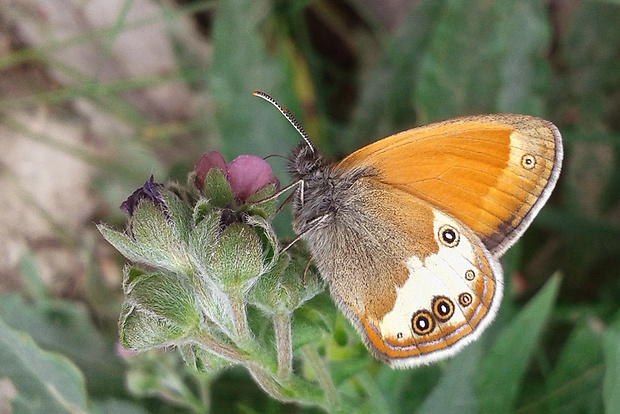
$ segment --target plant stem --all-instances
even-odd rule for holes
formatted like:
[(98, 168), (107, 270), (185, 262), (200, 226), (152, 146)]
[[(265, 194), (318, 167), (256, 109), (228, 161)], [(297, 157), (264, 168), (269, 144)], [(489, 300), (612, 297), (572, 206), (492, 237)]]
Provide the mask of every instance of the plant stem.
[(264, 391), (277, 400), (284, 402), (290, 402), (294, 400), (290, 397), (285, 395), (282, 388), (273, 377), (271, 373), (267, 371), (261, 366), (253, 362), (249, 362), (246, 366), (252, 377), (255, 381)]
[(231, 308), (233, 315), (233, 324), (236, 336), (241, 347), (244, 348), (250, 343), (250, 331), (247, 319), (246, 310), (241, 289), (234, 289), (226, 293), (228, 293)]
[(281, 378), (286, 378), (291, 374), (292, 370), (293, 351), (292, 346), (291, 323), (291, 315), (287, 312), (279, 312), (274, 315), (274, 327), (276, 344), (278, 368), (277, 374)]
[(213, 353), (221, 357), (233, 362), (241, 362), (246, 360), (247, 358), (237, 350), (224, 344), (220, 341), (213, 338), (209, 335), (204, 332), (195, 336), (197, 345), (198, 345), (204, 348), (208, 351)]
[(325, 402), (325, 394), (323, 390), (315, 385), (292, 375), (281, 383), (274, 375), (272, 371), (253, 361), (247, 363), (246, 366), (252, 377), (259, 386), (267, 393), (274, 398), (282, 402), (296, 402), (305, 405), (315, 405), (320, 407), (329, 412), (331, 411)]
[(338, 406), (338, 394), (333, 382), (328, 368), (325, 362), (311, 344), (307, 344), (301, 348), (306, 360), (315, 373), (320, 386), (323, 390), (330, 408), (329, 412), (334, 411), (333, 409)]

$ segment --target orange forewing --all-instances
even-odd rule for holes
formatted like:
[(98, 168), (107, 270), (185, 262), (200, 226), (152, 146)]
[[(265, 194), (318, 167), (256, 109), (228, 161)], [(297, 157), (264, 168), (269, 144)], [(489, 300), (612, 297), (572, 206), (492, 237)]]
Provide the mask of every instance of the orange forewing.
[(427, 125), (397, 134), (371, 144), (351, 154), (337, 165), (336, 169), (345, 170), (361, 166), (370, 167), (377, 175), (376, 180), (413, 195), (452, 215), (473, 230), (493, 253), (501, 254), (516, 241), (545, 202), (557, 179), (561, 165), (562, 149), (559, 132), (552, 124), (542, 119), (521, 115), (486, 115), (460, 118)]

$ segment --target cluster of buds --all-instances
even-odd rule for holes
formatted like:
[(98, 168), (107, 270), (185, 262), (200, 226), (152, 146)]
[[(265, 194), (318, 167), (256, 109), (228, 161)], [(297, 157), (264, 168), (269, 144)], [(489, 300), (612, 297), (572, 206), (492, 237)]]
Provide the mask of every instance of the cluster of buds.
[[(293, 347), (291, 328), (292, 312), (325, 288), (321, 280), (312, 270), (303, 275), (306, 259), (300, 254), (292, 256), (282, 251), (271, 223), (277, 202), (272, 196), (280, 187), (266, 160), (245, 154), (227, 164), (218, 152), (208, 152), (199, 159), (186, 185), (155, 183), (152, 177), (123, 203), (120, 208), (130, 216), (126, 230), (120, 232), (102, 224), (98, 228), (105, 238), (132, 263), (124, 267), (123, 287), (125, 298), (119, 324), (121, 343), (125, 348), (138, 351), (173, 346), (180, 350), (186, 362), (197, 369), (210, 370), (236, 364), (245, 365), (260, 385), (274, 396), (284, 399), (283, 379), (290, 377), (292, 370)], [(256, 328), (247, 313), (262, 315), (260, 321), (271, 320), (273, 329)]]

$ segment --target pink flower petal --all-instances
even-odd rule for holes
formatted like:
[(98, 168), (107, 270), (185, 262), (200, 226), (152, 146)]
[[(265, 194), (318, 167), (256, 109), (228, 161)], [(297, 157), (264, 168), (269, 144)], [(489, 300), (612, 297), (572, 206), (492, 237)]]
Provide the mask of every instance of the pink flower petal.
[(227, 177), (227, 169), (226, 164), (224, 159), (220, 153), (216, 151), (211, 151), (202, 155), (198, 160), (195, 165), (195, 183), (196, 187), (202, 191), (204, 186), (204, 182), (207, 175), (209, 171), (213, 168), (219, 168)]
[(228, 181), (235, 197), (240, 200), (244, 200), (264, 187), (271, 183), (275, 182), (275, 178), (269, 165), (265, 160), (257, 156), (249, 155), (240, 155), (228, 164)]

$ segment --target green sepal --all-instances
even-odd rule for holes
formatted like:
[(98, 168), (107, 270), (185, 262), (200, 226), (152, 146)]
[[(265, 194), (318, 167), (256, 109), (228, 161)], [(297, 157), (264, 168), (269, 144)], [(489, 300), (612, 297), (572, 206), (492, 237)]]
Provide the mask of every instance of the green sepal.
[(280, 254), (275, 264), (270, 271), (264, 274), (254, 285), (247, 295), (248, 302), (267, 314), (272, 315), (279, 311), (284, 310), (293, 311), (289, 305), (290, 301), (288, 297), (288, 293), (281, 283), (284, 273), (290, 262), (290, 257), (286, 254)]
[(142, 202), (136, 208), (130, 224), (130, 230), (134, 236), (135, 242), (141, 246), (143, 261), (155, 267), (168, 270), (175, 272), (188, 272), (192, 266), (188, 254), (185, 249), (186, 243), (182, 235), (173, 223), (173, 221), (168, 219), (163, 211), (152, 203), (148, 202)]
[(277, 197), (263, 202), (259, 202), (273, 195), (276, 190), (276, 184), (269, 184), (248, 197), (245, 203), (244, 211), (246, 211), (251, 215), (258, 215), (267, 219), (272, 219), (275, 214), (277, 202)]
[(206, 271), (206, 266), (210, 261), (213, 253), (213, 249), (216, 244), (220, 230), (220, 210), (214, 210), (204, 214), (192, 231), (189, 238), (189, 246), (197, 262), (197, 266)]
[(218, 168), (212, 168), (207, 174), (205, 180), (203, 193), (206, 198), (209, 199), (211, 204), (218, 207), (225, 207), (229, 206), (233, 203), (234, 199), (231, 188), (222, 171)]
[(126, 297), (119, 323), (122, 345), (127, 348), (140, 350), (169, 345), (187, 336), (198, 326), (200, 319), (200, 314), (195, 302), (193, 291), (189, 288), (187, 280), (176, 275), (165, 273), (145, 273), (135, 268), (125, 267), (123, 285)]
[(124, 286), (132, 286), (125, 288), (128, 300), (153, 313), (159, 317), (166, 319), (180, 326), (186, 326), (192, 328), (198, 324), (200, 318), (195, 301), (195, 295), (186, 278), (180, 275), (165, 273), (145, 273), (139, 274), (140, 270), (130, 268), (126, 268), (127, 277), (124, 277)]
[(223, 367), (228, 367), (232, 364), (230, 361), (212, 353), (194, 344), (185, 344), (178, 348), (186, 364), (199, 371), (214, 373), (219, 369)]
[(194, 227), (198, 225), (203, 219), (213, 212), (218, 210), (214, 208), (211, 204), (207, 198), (199, 198), (194, 206), (192, 216), (192, 222)]
[(301, 252), (294, 252), (291, 260), (287, 254), (280, 254), (274, 266), (257, 281), (248, 294), (248, 301), (265, 312), (273, 314), (280, 312), (292, 312), (319, 293), (324, 290), (324, 283), (312, 266), (307, 268), (308, 260)]
[(264, 271), (268, 271), (276, 262), (278, 258), (280, 249), (279, 242), (276, 234), (270, 221), (260, 216), (255, 215), (253, 216), (247, 216), (245, 220), (246, 224), (252, 226), (261, 236), (263, 244), (263, 251), (265, 254), (264, 267)]
[(167, 190), (161, 190), (160, 194), (166, 205), (169, 215), (168, 220), (172, 223), (172, 227), (177, 231), (180, 238), (187, 241), (188, 239), (191, 227), (191, 223), (192, 211), (185, 201), (180, 199), (178, 195), (171, 191)]
[(113, 229), (105, 224), (98, 224), (97, 227), (104, 238), (125, 257), (132, 262), (150, 264), (150, 262), (144, 256), (149, 254), (144, 251), (143, 247), (135, 242), (133, 239), (126, 234)]
[(119, 323), (120, 341), (124, 348), (135, 350), (144, 350), (163, 347), (173, 344), (173, 342), (183, 336), (185, 332), (183, 328), (156, 317), (140, 307), (124, 302)]
[(223, 291), (230, 291), (234, 289), (240, 289), (244, 291), (248, 288), (262, 272), (262, 265), (263, 259), (260, 239), (252, 227), (241, 223), (233, 223), (224, 229), (214, 249), (210, 265), (210, 269), (212, 274), (217, 280)]

